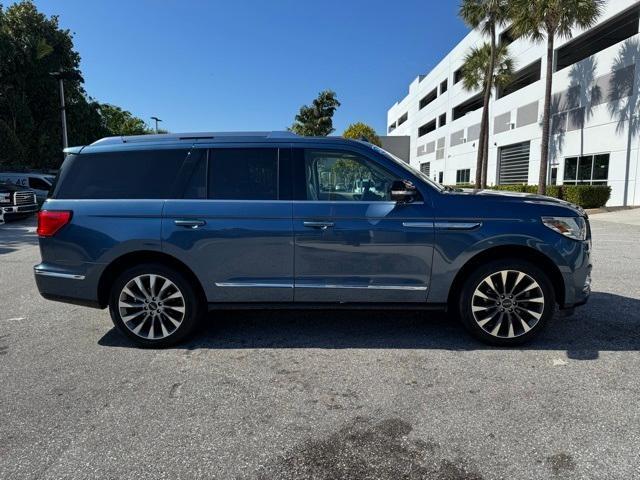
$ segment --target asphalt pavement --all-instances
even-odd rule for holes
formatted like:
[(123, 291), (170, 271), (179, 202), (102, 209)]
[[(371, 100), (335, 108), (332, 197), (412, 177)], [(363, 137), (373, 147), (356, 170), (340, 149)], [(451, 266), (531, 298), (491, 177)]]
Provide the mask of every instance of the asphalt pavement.
[(446, 316), (412, 312), (290, 312), (238, 312), (214, 314), (190, 343), (168, 350), (139, 350), (114, 330), (107, 312), (46, 301), (38, 295), (31, 270), (40, 259), (32, 220), (0, 225), (0, 479), (125, 478), (214, 479), (623, 479), (640, 478), (640, 214), (639, 210), (592, 215), (595, 267), (592, 300), (571, 318), (556, 318), (536, 341), (520, 349), (496, 349), (478, 343)]

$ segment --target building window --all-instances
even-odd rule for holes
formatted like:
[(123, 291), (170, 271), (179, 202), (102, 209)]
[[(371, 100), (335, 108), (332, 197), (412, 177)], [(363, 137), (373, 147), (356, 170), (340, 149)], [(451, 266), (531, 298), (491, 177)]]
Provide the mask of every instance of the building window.
[(541, 76), (541, 60), (539, 60), (534, 63), (514, 73), (513, 77), (510, 83), (504, 87), (498, 89), (498, 98), (502, 98), (540, 80)]
[(515, 39), (513, 29), (512, 27), (509, 27), (500, 34), (499, 40), (499, 44), (503, 46), (507, 46), (514, 42)]
[(448, 81), (446, 78), (440, 85), (440, 96), (448, 90)]
[(462, 81), (463, 77), (463, 67), (461, 67), (455, 71), (454, 72), (453, 76), (454, 80), (454, 85)]
[(440, 115), (438, 121), (438, 127), (442, 127), (446, 125), (447, 122), (446, 117), (446, 113), (444, 113)]
[(630, 11), (625, 11), (609, 21), (588, 31), (569, 42), (557, 50), (556, 65), (556, 71), (559, 71), (614, 45), (623, 41), (635, 35), (639, 32), (640, 13), (640, 8), (636, 6)]
[(408, 112), (404, 114), (398, 119), (397, 124), (398, 127), (407, 121), (408, 117)]
[(470, 183), (470, 169), (462, 169), (456, 171), (456, 184), (466, 184)]
[(443, 173), (444, 173), (442, 170), (441, 172), (439, 172), (438, 177), (438, 181), (441, 185), (443, 182)]
[(425, 124), (418, 128), (418, 137), (421, 137), (435, 130), (436, 128), (436, 121), (435, 119)]
[(419, 109), (423, 108), (432, 102), (437, 98), (437, 89), (435, 89), (429, 93), (419, 101)]
[(389, 125), (388, 129), (388, 133), (389, 133), (393, 132), (396, 128), (396, 123), (392, 123), (394, 124)]
[(571, 185), (607, 185), (610, 154), (600, 154), (595, 155), (565, 158), (564, 175), (564, 184)]
[(430, 162), (420, 163), (420, 171), (427, 176), (430, 176)]
[(455, 107), (452, 112), (452, 119), (456, 120), (466, 115), (483, 107), (483, 97), (481, 93), (471, 98)]

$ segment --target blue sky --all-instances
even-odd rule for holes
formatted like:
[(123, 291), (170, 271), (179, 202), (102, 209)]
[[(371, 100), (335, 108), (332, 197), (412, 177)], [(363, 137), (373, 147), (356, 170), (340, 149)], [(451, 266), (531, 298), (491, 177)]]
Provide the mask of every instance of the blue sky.
[(409, 83), (419, 74), (427, 72), (466, 34), (467, 29), (457, 16), (458, 2), (453, 0), (321, 0), (235, 0), (231, 1), (123, 0), (36, 0), (37, 7), (48, 15), (59, 14), (61, 26), (74, 32), (75, 45), (80, 54), (87, 92), (99, 101), (116, 104), (150, 122), (149, 117), (155, 115), (164, 120), (163, 126), (171, 131), (280, 130), (290, 125), (300, 106), (310, 103), (322, 89), (335, 89), (342, 104), (333, 120), (338, 134), (351, 122), (363, 121), (372, 125), (381, 135), (385, 129), (387, 109), (406, 94)]

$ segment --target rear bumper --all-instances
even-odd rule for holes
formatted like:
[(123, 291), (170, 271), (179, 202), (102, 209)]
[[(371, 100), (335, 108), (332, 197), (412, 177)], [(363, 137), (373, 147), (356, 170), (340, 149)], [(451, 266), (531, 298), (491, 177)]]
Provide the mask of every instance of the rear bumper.
[(37, 287), (41, 295), (46, 299), (96, 308), (101, 308), (97, 296), (96, 283), (91, 280), (91, 275), (86, 272), (73, 271), (56, 268), (43, 264), (39, 264), (34, 267), (34, 274)]

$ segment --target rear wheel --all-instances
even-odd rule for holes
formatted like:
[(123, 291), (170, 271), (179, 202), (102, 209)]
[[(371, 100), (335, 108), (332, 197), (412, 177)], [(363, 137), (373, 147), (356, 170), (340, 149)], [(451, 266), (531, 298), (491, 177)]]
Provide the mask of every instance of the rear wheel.
[(459, 306), (460, 317), (465, 327), (477, 338), (489, 344), (506, 346), (517, 345), (527, 342), (539, 333), (553, 316), (555, 309), (554, 291), (551, 282), (544, 272), (531, 263), (516, 259), (506, 259), (488, 263), (481, 266), (472, 273), (463, 285)]
[(161, 347), (173, 345), (185, 339), (195, 328), (203, 312), (202, 304), (190, 282), (179, 272), (159, 264), (145, 264), (128, 269), (117, 278), (112, 288), (109, 305), (111, 317), (115, 325), (120, 331), (140, 345), (150, 347)]

